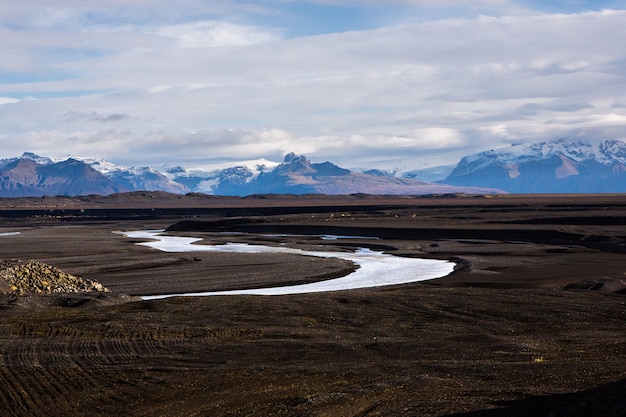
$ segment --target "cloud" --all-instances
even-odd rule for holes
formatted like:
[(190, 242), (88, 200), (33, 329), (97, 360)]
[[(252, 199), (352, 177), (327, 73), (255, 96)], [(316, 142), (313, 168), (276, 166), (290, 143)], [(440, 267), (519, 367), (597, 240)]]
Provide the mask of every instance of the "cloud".
[(522, 115), (528, 115), (532, 116), (536, 115), (545, 114), (549, 112), (573, 113), (590, 109), (593, 109), (594, 106), (588, 103), (581, 103), (565, 101), (554, 101), (546, 103), (529, 102), (522, 105), (518, 108), (517, 112)]
[(8, 97), (0, 97), (0, 106), (6, 104), (11, 104), (19, 102), (20, 100), (14, 98)]
[[(0, 123), (4, 137), (21, 138), (34, 146), (50, 140), (49, 153), (59, 149), (80, 152), (92, 150), (108, 157), (167, 162), (207, 158), (277, 158), (290, 151), (339, 161), (358, 160), (440, 160), (442, 154), (454, 158), (462, 153), (522, 141), (542, 140), (571, 135), (624, 136), (626, 92), (626, 54), (617, 39), (626, 38), (625, 11), (611, 10), (573, 14), (520, 13), (522, 8), (509, 1), (480, 2), (483, 7), (519, 9), (520, 14), (447, 19), (284, 40), (282, 29), (259, 22), (216, 16), (236, 7), (234, 3), (220, 2), (213, 16), (198, 2), (168, 18), (169, 3), (157, 1), (149, 24), (141, 21), (147, 10), (121, 22), (106, 21), (105, 16), (90, 18), (79, 2), (58, 2), (79, 12), (58, 14), (28, 30), (7, 26), (0, 30), (12, 40), (1, 47), (11, 59), (3, 60), (0, 67), (7, 75), (0, 80)], [(147, 2), (112, 2), (119, 13), (134, 13)], [(269, 3), (259, 5), (268, 16), (273, 12)], [(198, 6), (196, 19), (182, 18)], [(407, 2), (403, 3), (426, 7), (428, 2)], [(10, 151), (3, 143), (0, 152)], [(20, 73), (19, 82), (10, 77)]]
[[(513, 1), (503, 0), (477, 0), (470, 2), (463, 0), (387, 0), (384, 6), (405, 6), (411, 8), (407, 10), (416, 10), (423, 14), (425, 10), (445, 10), (449, 13), (451, 10), (457, 14), (461, 14), (469, 12), (476, 13), (483, 13), (487, 12), (492, 13), (515, 14), (523, 13), (528, 14), (530, 9), (520, 5)], [(344, 7), (357, 5), (364, 6), (376, 7), (381, 5), (381, 1), (371, 0), (314, 0), (313, 3)]]
[(173, 26), (161, 28), (156, 32), (161, 36), (175, 38), (182, 47), (198, 48), (211, 47), (217, 47), (241, 45), (251, 45), (273, 41), (280, 38), (277, 34), (262, 28), (251, 26), (240, 25), (227, 22), (213, 21), (205, 21)]
[(71, 123), (84, 122), (82, 121), (91, 122), (108, 123), (108, 122), (124, 120), (131, 117), (129, 115), (116, 113), (110, 114), (102, 114), (94, 111), (90, 112), (83, 112), (71, 111), (64, 114), (63, 118), (66, 122)]

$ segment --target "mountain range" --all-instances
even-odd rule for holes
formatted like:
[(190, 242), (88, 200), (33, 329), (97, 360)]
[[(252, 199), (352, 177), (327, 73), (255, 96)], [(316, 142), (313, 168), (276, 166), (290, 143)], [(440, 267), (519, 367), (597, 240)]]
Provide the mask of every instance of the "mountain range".
[(14, 197), (60, 195), (74, 196), (94, 194), (104, 195), (134, 191), (163, 191), (176, 194), (195, 192), (219, 195), (244, 196), (254, 194), (380, 194), (411, 195), (459, 193), (482, 194), (503, 192), (516, 193), (571, 193), (626, 192), (626, 143), (619, 140), (607, 140), (597, 141), (560, 139), (555, 141), (516, 145), (505, 148), (486, 151), (463, 157), (457, 165), (437, 167), (421, 170), (400, 169), (384, 170), (362, 169), (357, 171), (340, 167), (330, 162), (313, 163), (303, 155), (287, 154), (281, 163), (259, 160), (215, 170), (189, 169), (178, 166), (165, 168), (163, 172), (149, 167), (121, 167), (106, 161), (74, 157), (59, 161), (27, 152), (19, 157), (0, 160), (0, 197)]
[(54, 163), (32, 154), (25, 153), (22, 157), (3, 161), (0, 165), (0, 194), (4, 197), (17, 197), (55, 195), (67, 195), (110, 194), (128, 191), (125, 187), (120, 186), (113, 181), (82, 162), (71, 158), (60, 162)]
[(486, 151), (463, 157), (443, 183), (460, 186), (468, 185), (497, 188), (512, 193), (616, 193), (626, 192), (626, 143), (619, 140), (608, 140), (598, 141), (561, 139), (556, 141), (517, 145), (506, 148)]
[(432, 183), (411, 179), (374, 175), (354, 172), (328, 162), (320, 163), (313, 163), (304, 156), (290, 153), (285, 156), (283, 162), (270, 171), (264, 171), (247, 181), (242, 180), (237, 176), (232, 177), (226, 182), (220, 182), (215, 194), (228, 195), (276, 194), (368, 194), (409, 195), (465, 193), (476, 194), (496, 193), (500, 191), (482, 187), (462, 186), (454, 186)]

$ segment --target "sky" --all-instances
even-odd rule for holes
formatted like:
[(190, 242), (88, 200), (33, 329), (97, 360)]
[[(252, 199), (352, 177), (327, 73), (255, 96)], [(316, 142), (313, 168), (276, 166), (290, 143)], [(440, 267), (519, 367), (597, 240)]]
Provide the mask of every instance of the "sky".
[(15, 157), (27, 151), (55, 158), (74, 156), (104, 159), (120, 165), (205, 167), (258, 158), (281, 161), (286, 153), (304, 154), (314, 162), (330, 161), (346, 168), (422, 168), (456, 163), (464, 155), (515, 144), (567, 138), (626, 139), (626, 0), (387, 0), (383, 2), (371, 0), (212, 0), (0, 0), (0, 158)]

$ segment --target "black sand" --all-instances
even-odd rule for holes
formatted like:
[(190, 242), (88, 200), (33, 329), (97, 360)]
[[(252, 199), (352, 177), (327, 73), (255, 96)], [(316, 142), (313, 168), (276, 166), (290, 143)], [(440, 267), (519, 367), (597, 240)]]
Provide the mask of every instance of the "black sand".
[[(2, 296), (0, 302), (0, 388), (0, 414), (20, 416), (160, 416), (225, 415), (538, 416), (621, 416), (626, 414), (626, 294), (626, 197), (622, 195), (411, 198), (359, 196), (227, 199), (131, 195), (107, 199), (47, 199), (48, 206), (31, 207), (40, 200), (6, 200), (1, 232), (20, 231), (18, 236), (0, 236), (2, 258), (38, 259), (85, 278), (98, 280), (113, 291), (115, 295)], [(348, 272), (352, 266), (334, 259), (320, 260), (288, 255), (195, 253), (167, 254), (143, 247), (111, 231), (170, 228), (172, 233), (205, 238), (207, 242), (241, 241), (346, 251), (365, 244), (397, 255), (454, 259), (460, 267), (451, 276), (422, 283), (377, 289), (275, 297), (209, 297), (140, 301), (131, 295), (263, 286), (330, 278)], [(326, 242), (314, 236), (259, 237), (255, 232), (305, 235), (328, 234), (376, 236), (381, 240), (344, 239)], [(241, 232), (225, 237), (221, 232)]]

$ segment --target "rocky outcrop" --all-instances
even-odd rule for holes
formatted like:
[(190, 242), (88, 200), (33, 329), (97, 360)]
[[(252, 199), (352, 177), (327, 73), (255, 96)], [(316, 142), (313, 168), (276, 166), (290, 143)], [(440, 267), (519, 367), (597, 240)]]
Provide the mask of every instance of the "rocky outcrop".
[(38, 261), (23, 261), (18, 259), (0, 260), (0, 292), (19, 295), (32, 294), (57, 294), (110, 292), (100, 283), (68, 274), (57, 268)]

